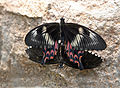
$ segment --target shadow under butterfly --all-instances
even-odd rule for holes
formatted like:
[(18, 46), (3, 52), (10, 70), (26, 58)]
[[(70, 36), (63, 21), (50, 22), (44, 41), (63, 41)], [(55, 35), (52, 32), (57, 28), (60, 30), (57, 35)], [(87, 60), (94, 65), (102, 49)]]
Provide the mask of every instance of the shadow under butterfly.
[(98, 66), (102, 63), (102, 59), (95, 54), (90, 53), (87, 51), (92, 50), (104, 50), (107, 46), (105, 42), (102, 37), (93, 31), (86, 27), (78, 24), (72, 23), (65, 23), (64, 18), (60, 18), (60, 23), (46, 23), (39, 26), (33, 29), (26, 35), (25, 39), (25, 43), (28, 47), (28, 49), (26, 51), (29, 56), (29, 60), (30, 59), (35, 62), (37, 62), (43, 65), (46, 64), (54, 64), (58, 63), (60, 67), (63, 67), (63, 64), (65, 64), (74, 68), (79, 68), (80, 70), (94, 68)]

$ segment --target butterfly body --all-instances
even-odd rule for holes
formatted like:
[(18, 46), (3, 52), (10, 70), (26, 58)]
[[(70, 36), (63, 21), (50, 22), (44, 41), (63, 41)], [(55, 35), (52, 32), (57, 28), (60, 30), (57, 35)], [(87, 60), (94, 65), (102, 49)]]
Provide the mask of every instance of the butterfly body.
[[(31, 45), (32, 49), (36, 48), (41, 50), (39, 51), (43, 53), (39, 56), (39, 61), (42, 65), (43, 64), (47, 63), (47, 61), (50, 61), (54, 59), (58, 63), (59, 63), (61, 68), (64, 63), (68, 63), (76, 66), (76, 64), (78, 68), (82, 70), (83, 69), (88, 67), (83, 66), (86, 64), (83, 62), (87, 60), (85, 59), (90, 59), (88, 63), (89, 66), (90, 62), (92, 63), (92, 58), (95, 58), (97, 61), (93, 62), (94, 63), (98, 61), (98, 62), (100, 62), (96, 64), (100, 64), (102, 61), (101, 62), (101, 58), (98, 57), (98, 59), (95, 55), (91, 55), (90, 53), (84, 51), (93, 50), (103, 50), (106, 48), (106, 44), (104, 40), (96, 33), (88, 28), (78, 24), (72, 23), (65, 23), (64, 18), (61, 18), (60, 21), (60, 23), (46, 23), (39, 26), (33, 29), (26, 35), (25, 40), (26, 45), (30, 47)], [(31, 51), (27, 50), (28, 55), (33, 54), (34, 57), (36, 53), (32, 53), (30, 52), (35, 52), (30, 49), (30, 50)], [(57, 60), (56, 58), (57, 56)], [(89, 56), (86, 56), (87, 55)], [(87, 57), (89, 58), (86, 58)], [(83, 60), (84, 59), (86, 60)]]

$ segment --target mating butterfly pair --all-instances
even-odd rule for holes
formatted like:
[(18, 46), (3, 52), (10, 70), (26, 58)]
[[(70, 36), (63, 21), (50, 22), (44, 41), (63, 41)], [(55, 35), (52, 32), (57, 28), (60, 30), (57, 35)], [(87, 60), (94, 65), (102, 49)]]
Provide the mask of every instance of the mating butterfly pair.
[(78, 24), (72, 23), (65, 23), (64, 18), (60, 18), (60, 23), (46, 23), (37, 27), (33, 29), (26, 35), (25, 40), (26, 45), (30, 47), (26, 50), (31, 60), (38, 62), (42, 64), (46, 64), (59, 63), (61, 68), (62, 67), (64, 63), (65, 64), (72, 67), (79, 68), (80, 70), (84, 69), (88, 69), (93, 68), (99, 65), (102, 61), (101, 57), (99, 57), (95, 54), (92, 54), (87, 51), (92, 50), (103, 50), (106, 48), (106, 44), (104, 40), (101, 37), (101, 36), (96, 33), (88, 28), (84, 26)]

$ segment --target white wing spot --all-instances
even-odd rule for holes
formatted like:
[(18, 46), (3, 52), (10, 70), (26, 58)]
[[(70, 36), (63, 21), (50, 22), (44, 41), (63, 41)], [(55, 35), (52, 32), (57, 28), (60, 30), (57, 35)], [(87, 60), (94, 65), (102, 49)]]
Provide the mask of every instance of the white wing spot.
[(95, 45), (98, 44), (98, 41), (95, 34), (91, 32), (90, 33), (90, 38), (92, 39), (93, 43), (91, 44)]
[(48, 44), (53, 45), (54, 43), (53, 39), (52, 41), (48, 33), (44, 33), (48, 30), (45, 29), (48, 29), (44, 26), (43, 25), (42, 32), (43, 34), (42, 35), (45, 39), (47, 43), (48, 41)]
[(83, 34), (84, 31), (81, 27), (78, 29), (80, 34)]
[(78, 41), (79, 43), (81, 40), (80, 35), (78, 33), (76, 37)]
[(73, 46), (75, 46), (75, 43), (73, 42), (70, 44)]
[(48, 34), (46, 33), (44, 37), (46, 38), (44, 39), (48, 41)]
[(58, 40), (59, 45), (61, 42), (61, 40)]
[(36, 29), (32, 31), (33, 38), (34, 37), (36, 37), (37, 33), (37, 29), (39, 28), (36, 28)]
[(46, 32), (46, 29), (48, 29), (44, 26), (43, 25), (42, 32), (42, 33)]
[(74, 46), (76, 46), (78, 42), (80, 42), (81, 39), (79, 34), (77, 34), (74, 40), (75, 41), (72, 41), (71, 45)]
[(93, 41), (95, 38), (95, 33), (94, 35), (91, 31), (90, 33), (90, 37)]
[(74, 46), (78, 45), (76, 44), (79, 43), (81, 42), (81, 38), (83, 38), (83, 36), (79, 34), (77, 34), (74, 40), (75, 41), (72, 41), (71, 45)]
[[(48, 41), (48, 44), (53, 45), (54, 43), (53, 39), (52, 41), (48, 33), (47, 32), (44, 36), (46, 41)], [(48, 38), (49, 38), (49, 39), (48, 40)]]

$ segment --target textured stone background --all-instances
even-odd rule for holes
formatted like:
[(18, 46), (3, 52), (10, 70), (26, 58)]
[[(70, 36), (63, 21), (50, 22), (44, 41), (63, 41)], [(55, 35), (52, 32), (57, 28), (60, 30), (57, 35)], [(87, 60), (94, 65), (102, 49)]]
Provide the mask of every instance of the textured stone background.
[[(120, 1), (118, 0), (0, 0), (0, 62), (1, 60), (0, 67), (0, 88), (17, 88), (15, 87), (23, 88), (34, 87), (39, 88), (43, 87), (54, 88), (66, 88), (64, 87), (73, 88), (120, 88), (120, 32)], [(98, 54), (102, 56), (103, 62), (100, 66), (94, 69), (80, 71), (79, 69), (74, 69), (70, 67), (66, 66), (62, 69), (58, 68), (58, 66), (56, 65), (48, 65), (44, 66), (44, 67), (39, 64), (36, 63), (29, 60), (25, 50), (27, 47), (24, 42), (25, 35), (26, 35), (28, 31), (37, 26), (43, 23), (48, 22), (59, 21), (60, 17), (62, 17), (65, 13), (65, 18), (67, 22), (74, 22), (88, 27), (95, 31), (102, 36), (105, 40), (108, 46), (106, 50), (97, 52)], [(67, 11), (70, 5), (71, 5), (70, 9)]]

